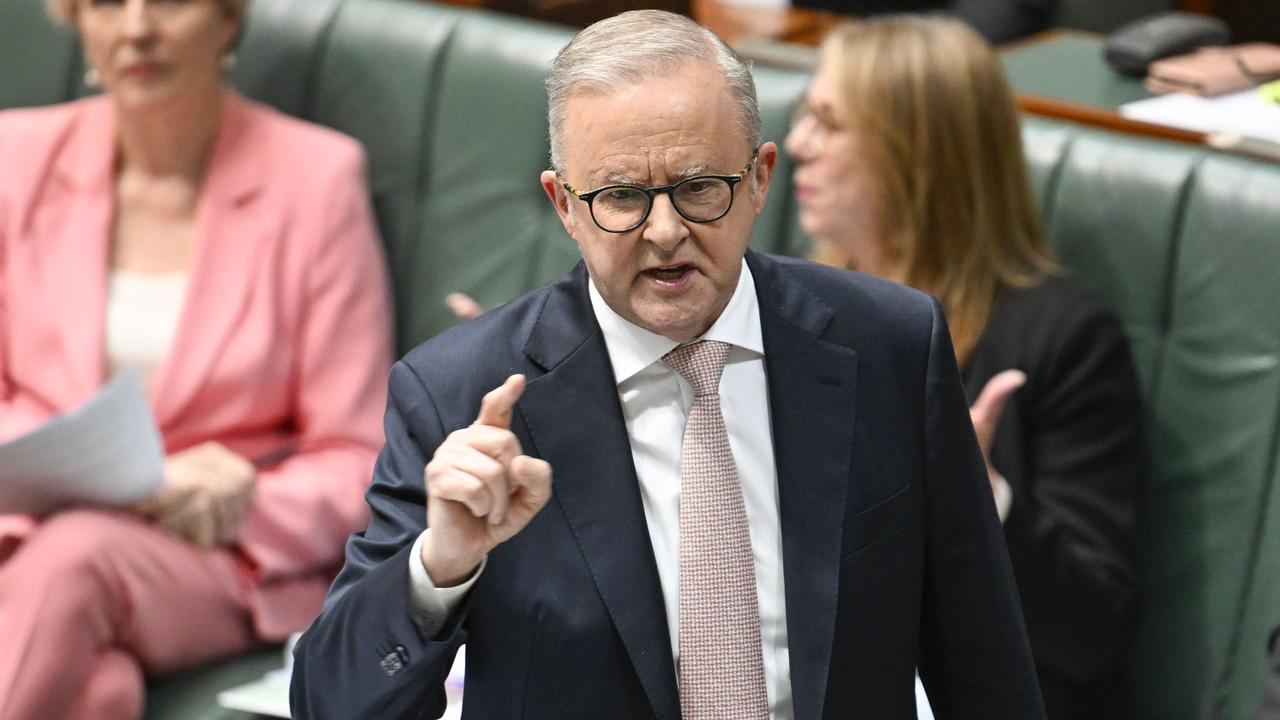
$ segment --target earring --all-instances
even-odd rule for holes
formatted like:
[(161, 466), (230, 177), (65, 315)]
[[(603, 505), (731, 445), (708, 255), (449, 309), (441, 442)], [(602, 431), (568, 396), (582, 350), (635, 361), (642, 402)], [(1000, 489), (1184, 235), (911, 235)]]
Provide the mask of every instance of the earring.
[(235, 51), (229, 51), (220, 58), (220, 66), (224, 72), (230, 71), (235, 66), (237, 58)]
[(101, 87), (101, 79), (100, 74), (95, 67), (90, 66), (84, 71), (83, 82), (86, 87), (93, 88)]

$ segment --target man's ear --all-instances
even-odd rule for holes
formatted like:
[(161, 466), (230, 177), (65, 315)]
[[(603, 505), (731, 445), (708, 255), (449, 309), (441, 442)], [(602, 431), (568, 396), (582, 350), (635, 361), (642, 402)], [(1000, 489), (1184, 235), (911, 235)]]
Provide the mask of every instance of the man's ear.
[(778, 155), (777, 144), (771, 141), (762, 144), (757, 154), (757, 158), (753, 171), (756, 191), (754, 197), (754, 210), (757, 215), (764, 209)]
[(557, 173), (551, 169), (541, 172), (540, 179), (543, 188), (561, 221), (566, 233), (573, 237), (573, 229), (568, 207), (570, 197), (563, 187)]

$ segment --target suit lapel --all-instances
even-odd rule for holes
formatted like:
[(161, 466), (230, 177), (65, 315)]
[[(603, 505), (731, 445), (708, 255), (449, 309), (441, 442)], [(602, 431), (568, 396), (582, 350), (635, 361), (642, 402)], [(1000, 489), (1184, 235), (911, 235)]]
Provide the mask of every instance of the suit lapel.
[(616, 383), (602, 335), (594, 319), (587, 294), (585, 268), (579, 264), (571, 282), (561, 284), (546, 302), (526, 346), (526, 355), (548, 372), (530, 382), (518, 407), (538, 454), (554, 467), (554, 496), (566, 518), (657, 717), (672, 720), (679, 718), (679, 703), (665, 610), (625, 424), (616, 390)]
[[(108, 100), (85, 101), (84, 108), (58, 166), (53, 172), (47, 198), (36, 211), (32, 236), (55, 239), (48, 262), (42, 264), (42, 277), (37, 280), (37, 290), (45, 296), (44, 306), (51, 309), (69, 377), (64, 387), (51, 390), (63, 409), (76, 405), (97, 390), (103, 380), (107, 268), (114, 208), (115, 121)], [(51, 233), (40, 228), (49, 223), (62, 224), (61, 230)]]
[(766, 360), (779, 495), (791, 683), (796, 717), (821, 718), (831, 657), (838, 600), (840, 554), (854, 439), (857, 355), (853, 350), (824, 341), (820, 335), (832, 317), (832, 310), (770, 258), (751, 254), (747, 256), (757, 287)]
[(262, 148), (269, 146), (270, 138), (253, 136), (260, 126), (254, 123), (249, 106), (242, 100), (228, 93), (224, 103), (220, 130), (212, 153), (197, 212), (195, 253), (178, 326), (169, 352), (158, 367), (151, 396), (160, 428), (171, 426), (195, 398), (223, 354), (223, 350), (239, 324), (250, 302), (261, 268), (256, 258), (279, 242), (285, 229), (280, 213), (257, 201), (267, 169)]

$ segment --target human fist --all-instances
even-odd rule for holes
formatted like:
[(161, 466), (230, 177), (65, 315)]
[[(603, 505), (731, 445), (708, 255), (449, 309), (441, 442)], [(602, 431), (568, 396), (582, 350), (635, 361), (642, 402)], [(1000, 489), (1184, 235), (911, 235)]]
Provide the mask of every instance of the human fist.
[(440, 587), (456, 586), (472, 574), (492, 548), (516, 535), (548, 501), (551, 491), (551, 467), (547, 462), (524, 455), (519, 441), (509, 428), (512, 412), (525, 387), (525, 376), (516, 374), (484, 396), (478, 416), (472, 425), (452, 432), (439, 447), (425, 469), (428, 533), (420, 557), (433, 583)]

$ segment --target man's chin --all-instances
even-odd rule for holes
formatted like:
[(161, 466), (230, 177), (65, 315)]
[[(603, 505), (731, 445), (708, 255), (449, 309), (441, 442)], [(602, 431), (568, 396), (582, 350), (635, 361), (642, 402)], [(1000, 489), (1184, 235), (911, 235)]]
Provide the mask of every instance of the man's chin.
[(714, 318), (708, 320), (706, 312), (671, 313), (640, 312), (632, 322), (648, 331), (668, 338), (677, 342), (684, 342), (705, 333), (714, 322)]

